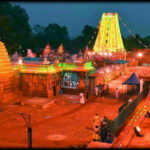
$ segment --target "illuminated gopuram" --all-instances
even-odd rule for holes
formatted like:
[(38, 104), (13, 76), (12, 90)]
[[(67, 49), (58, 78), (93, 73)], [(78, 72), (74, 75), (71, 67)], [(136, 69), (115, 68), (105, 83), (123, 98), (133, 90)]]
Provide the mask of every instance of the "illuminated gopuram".
[(46, 54), (46, 56), (51, 52), (51, 48), (49, 43), (45, 46), (45, 49), (44, 49), (42, 54), (43, 58)]
[(18, 74), (14, 71), (11, 63), (5, 46), (3, 42), (0, 41), (0, 109), (2, 109), (2, 105), (3, 106), (7, 103), (14, 100), (15, 99), (16, 99), (19, 93), (16, 93), (16, 90), (19, 89), (19, 74)]
[(93, 50), (95, 51), (93, 52), (109, 52), (114, 53), (119, 52), (123, 52), (125, 51), (121, 35), (120, 30), (118, 18), (118, 14), (116, 13), (103, 13), (99, 28), (98, 33)]

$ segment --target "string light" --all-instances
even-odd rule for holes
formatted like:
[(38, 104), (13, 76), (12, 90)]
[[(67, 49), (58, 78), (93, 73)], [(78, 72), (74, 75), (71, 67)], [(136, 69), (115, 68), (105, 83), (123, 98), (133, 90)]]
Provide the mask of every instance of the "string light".
[[(137, 39), (138, 42), (144, 46), (144, 48), (148, 48), (148, 46), (143, 44), (142, 41), (138, 40), (136, 36), (135, 37), (135, 33), (134, 35), (131, 30), (128, 28), (127, 27), (127, 25), (122, 21), (122, 23), (125, 28), (127, 28), (127, 29), (129, 33), (131, 33), (133, 38)], [(119, 17), (120, 20), (122, 20), (122, 19), (123, 18)]]
[(92, 41), (92, 38), (93, 40), (95, 35), (97, 32), (98, 27), (99, 29), (99, 22), (97, 26), (97, 27), (94, 33), (94, 34), (91, 39), (86, 46), (87, 48), (88, 46)]

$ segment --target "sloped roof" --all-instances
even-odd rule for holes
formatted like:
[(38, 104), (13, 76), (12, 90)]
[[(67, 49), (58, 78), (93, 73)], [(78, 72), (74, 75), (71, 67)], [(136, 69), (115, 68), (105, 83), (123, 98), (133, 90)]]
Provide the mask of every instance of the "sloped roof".
[(140, 83), (140, 82), (135, 73), (133, 73), (126, 81), (121, 84), (135, 85), (139, 85)]

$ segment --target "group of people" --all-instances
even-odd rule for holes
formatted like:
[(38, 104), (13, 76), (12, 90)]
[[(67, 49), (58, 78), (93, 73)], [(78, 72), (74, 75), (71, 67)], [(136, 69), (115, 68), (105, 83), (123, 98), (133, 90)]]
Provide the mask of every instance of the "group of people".
[(99, 116), (97, 113), (94, 118), (94, 130), (93, 137), (93, 141), (99, 141), (108, 143), (112, 143), (112, 135), (111, 131), (108, 127), (108, 125), (110, 121), (111, 120), (107, 119), (108, 118), (104, 116), (103, 120), (100, 120)]
[(95, 87), (95, 95), (98, 96), (99, 95), (103, 97), (103, 99), (105, 95), (108, 94), (109, 90), (109, 85), (101, 84), (100, 85)]
[[(104, 98), (104, 96), (108, 94), (109, 92), (109, 85), (104, 84), (100, 84), (100, 85), (95, 87), (95, 95), (98, 96), (99, 95)], [(119, 88), (116, 88), (115, 91), (115, 98), (118, 99), (119, 97)]]

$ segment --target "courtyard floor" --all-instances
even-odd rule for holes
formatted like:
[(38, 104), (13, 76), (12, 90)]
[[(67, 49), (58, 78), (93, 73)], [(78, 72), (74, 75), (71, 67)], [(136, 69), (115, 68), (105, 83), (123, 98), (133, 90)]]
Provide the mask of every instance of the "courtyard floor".
[[(29, 113), (31, 116), (32, 138), (32, 144), (33, 148), (55, 148), (62, 147), (60, 148), (67, 147), (85, 147), (92, 139), (92, 135), (93, 131), (88, 128), (93, 128), (93, 119), (95, 114), (98, 113), (100, 117), (106, 116), (110, 119), (114, 119), (118, 114), (118, 109), (124, 102), (128, 100), (130, 96), (125, 93), (122, 89), (122, 82), (128, 78), (130, 74), (123, 76), (118, 78), (110, 83), (110, 90), (109, 94), (104, 99), (99, 96), (90, 96), (88, 101), (84, 104), (79, 104), (79, 96), (68, 95), (64, 94), (59, 96), (55, 98), (56, 103), (50, 104), (52, 105), (45, 109), (39, 108), (35, 108), (28, 106), (24, 106), (17, 104), (11, 105), (5, 110), (0, 113), (0, 121), (1, 119), (0, 128), (0, 148), (15, 148), (19, 147), (23, 148), (27, 148), (28, 144), (27, 127), (22, 117), (18, 113)], [(120, 97), (117, 101), (115, 98), (115, 94), (114, 89), (119, 86), (120, 92)], [(29, 99), (33, 97), (25, 97), (25, 96), (20, 99), (24, 101)]]

